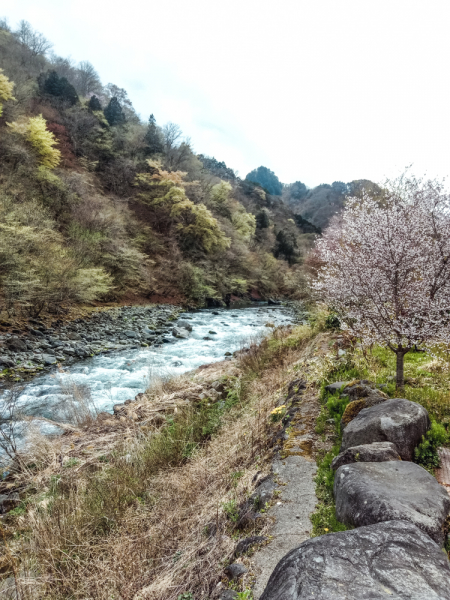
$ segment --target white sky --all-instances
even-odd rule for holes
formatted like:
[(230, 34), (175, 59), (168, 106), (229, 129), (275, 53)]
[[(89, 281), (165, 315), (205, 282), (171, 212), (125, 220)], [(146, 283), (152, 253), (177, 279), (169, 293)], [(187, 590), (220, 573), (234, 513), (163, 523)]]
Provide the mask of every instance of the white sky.
[(104, 83), (112, 82), (126, 89), (137, 111), (146, 119), (153, 112), (159, 125), (171, 120), (180, 125), (185, 135), (191, 137), (195, 151), (216, 157), (239, 171), (240, 177), (261, 164), (273, 170), (285, 184), (299, 179), (309, 185), (366, 178), (376, 181), (396, 175), (412, 162), (414, 173), (442, 177), (450, 173), (450, 0), (51, 0), (0, 0), (0, 16), (8, 17), (11, 27), (24, 19), (53, 42), (56, 54), (92, 62)]

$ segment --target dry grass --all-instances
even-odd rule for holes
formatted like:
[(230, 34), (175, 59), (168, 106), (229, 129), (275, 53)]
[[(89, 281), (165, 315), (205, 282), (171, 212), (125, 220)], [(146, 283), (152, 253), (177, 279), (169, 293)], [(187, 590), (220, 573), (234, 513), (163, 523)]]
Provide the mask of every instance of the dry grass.
[[(220, 415), (220, 424), (211, 425), (212, 409), (188, 407), (179, 411), (168, 425), (150, 437), (136, 433), (109, 455), (107, 464), (101, 469), (98, 463), (90, 469), (61, 469), (60, 476), (50, 478), (40, 500), (30, 502), (26, 515), (16, 520), (24, 535), (20, 542), (14, 544), (14, 550), (21, 559), (21, 585), (31, 577), (34, 585), (24, 587), (22, 597), (142, 600), (175, 600), (184, 592), (191, 591), (196, 600), (214, 597), (225, 561), (229, 560), (235, 547), (235, 538), (252, 532), (239, 532), (224, 510), (223, 503), (233, 500), (238, 504), (248, 497), (254, 486), (253, 478), (268, 462), (269, 416), (292, 369), (313, 333), (305, 327), (294, 330), (276, 330), (272, 338), (242, 354), (237, 376), (229, 381), (232, 401), (229, 410)], [(167, 394), (171, 385), (179, 393), (184, 383), (164, 383)], [(200, 429), (206, 426), (216, 431), (211, 435), (203, 435)], [(213, 536), (207, 534), (208, 526), (216, 531)]]

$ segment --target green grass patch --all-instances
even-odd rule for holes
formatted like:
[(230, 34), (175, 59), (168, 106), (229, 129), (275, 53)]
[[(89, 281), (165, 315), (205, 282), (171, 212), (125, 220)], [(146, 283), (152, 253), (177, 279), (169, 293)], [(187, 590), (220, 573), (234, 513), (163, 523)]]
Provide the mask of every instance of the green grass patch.
[(433, 473), (435, 468), (439, 466), (438, 448), (449, 444), (450, 398), (448, 375), (442, 364), (426, 352), (412, 351), (405, 356), (405, 387), (400, 393), (395, 386), (396, 355), (387, 348), (375, 347), (365, 353), (360, 349), (347, 351), (346, 362), (332, 365), (321, 382), (320, 400), (322, 405), (320, 414), (316, 422), (316, 433), (323, 434), (330, 431), (330, 420), (334, 419), (331, 425), (334, 437), (332, 449), (318, 460), (318, 470), (316, 478), (316, 494), (320, 502), (311, 518), (313, 525), (313, 536), (348, 529), (345, 525), (336, 520), (333, 494), (334, 472), (330, 467), (332, 460), (339, 452), (342, 435), (340, 424), (343, 413), (349, 401), (348, 398), (340, 398), (340, 393), (330, 394), (324, 389), (328, 384), (338, 381), (349, 381), (366, 379), (376, 384), (385, 384), (383, 390), (391, 398), (400, 397), (416, 402), (428, 410), (432, 424), (429, 430), (415, 450), (415, 462)]

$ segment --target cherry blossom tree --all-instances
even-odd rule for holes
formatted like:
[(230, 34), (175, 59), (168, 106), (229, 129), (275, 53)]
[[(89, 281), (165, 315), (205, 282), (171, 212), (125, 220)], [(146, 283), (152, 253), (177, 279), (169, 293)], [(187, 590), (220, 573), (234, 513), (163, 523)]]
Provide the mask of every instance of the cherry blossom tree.
[(404, 385), (404, 355), (417, 345), (433, 346), (450, 343), (450, 196), (439, 181), (426, 181), (404, 175), (396, 180), (387, 182), (382, 193), (375, 198), (364, 192), (359, 198), (349, 197), (343, 212), (316, 243), (316, 257), (319, 262), (318, 277), (313, 286), (340, 317), (344, 328), (360, 338), (363, 345), (380, 344), (389, 348), (396, 354), (397, 376), (397, 388)]

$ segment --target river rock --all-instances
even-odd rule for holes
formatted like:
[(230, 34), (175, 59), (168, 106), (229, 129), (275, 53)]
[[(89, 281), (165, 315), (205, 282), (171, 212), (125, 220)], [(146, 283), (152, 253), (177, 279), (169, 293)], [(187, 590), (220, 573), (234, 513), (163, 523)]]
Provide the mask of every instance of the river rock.
[(174, 327), (172, 330), (172, 335), (177, 338), (185, 339), (189, 337), (189, 332), (187, 329), (179, 327)]
[(26, 352), (27, 350), (27, 344), (21, 339), (19, 337), (13, 336), (6, 341), (7, 345), (10, 350), (16, 352)]
[(46, 365), (52, 365), (57, 363), (55, 356), (53, 356), (49, 354), (43, 354), (42, 357), (42, 362)]
[(190, 332), (192, 332), (193, 328), (191, 324), (186, 320), (178, 320), (177, 323), (177, 327), (180, 327), (185, 329), (189, 331)]
[(79, 334), (75, 332), (68, 332), (66, 335), (67, 338), (71, 340), (80, 340), (81, 338), (80, 334)]
[(334, 458), (331, 464), (331, 467), (334, 471), (343, 465), (358, 462), (374, 462), (397, 461), (402, 460), (395, 445), (391, 442), (373, 442), (375, 443), (356, 446), (349, 448)]
[(3, 356), (0, 356), (0, 368), (4, 369), (7, 368), (13, 368), (14, 366), (14, 361), (9, 358), (10, 357), (5, 356), (1, 355)]
[(274, 570), (260, 599), (261, 600), (450, 600), (450, 567), (447, 557), (433, 541), (412, 523), (396, 520), (351, 530), (330, 534), (307, 540), (284, 556)]
[(136, 331), (130, 330), (125, 330), (122, 334), (131, 339), (136, 339), (140, 337), (138, 333)]
[(336, 505), (336, 516), (339, 521), (358, 527), (386, 521), (399, 519), (412, 522), (425, 532), (437, 543), (442, 545), (444, 540), (443, 525), (450, 510), (450, 497), (433, 476), (420, 466), (413, 463), (400, 461), (388, 461), (390, 462), (355, 463), (342, 466), (336, 472), (334, 483), (334, 493)]
[(414, 449), (428, 429), (430, 425), (428, 414), (425, 408), (418, 404), (404, 399), (390, 399), (370, 408), (364, 409), (344, 428), (341, 449), (341, 453), (351, 447), (381, 441), (389, 441), (395, 444), (402, 460), (412, 461)]
[(38, 338), (43, 337), (44, 337), (44, 335), (41, 331), (30, 328), (29, 330), (31, 334)]
[(268, 305), (271, 306), (277, 306), (281, 305), (281, 301), (276, 300), (271, 298), (268, 298)]

